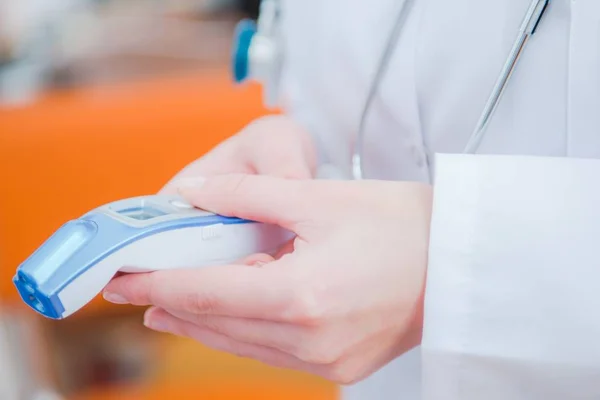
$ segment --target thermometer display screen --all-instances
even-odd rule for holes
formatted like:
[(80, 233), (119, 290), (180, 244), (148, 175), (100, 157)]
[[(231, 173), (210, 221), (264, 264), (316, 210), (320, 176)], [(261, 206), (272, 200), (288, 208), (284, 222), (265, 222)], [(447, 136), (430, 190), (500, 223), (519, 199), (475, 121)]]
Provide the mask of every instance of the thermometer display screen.
[(132, 208), (120, 211), (121, 214), (129, 218), (137, 220), (143, 221), (155, 218), (161, 216), (165, 215), (165, 213), (159, 210), (153, 208), (147, 207), (140, 207), (136, 208)]

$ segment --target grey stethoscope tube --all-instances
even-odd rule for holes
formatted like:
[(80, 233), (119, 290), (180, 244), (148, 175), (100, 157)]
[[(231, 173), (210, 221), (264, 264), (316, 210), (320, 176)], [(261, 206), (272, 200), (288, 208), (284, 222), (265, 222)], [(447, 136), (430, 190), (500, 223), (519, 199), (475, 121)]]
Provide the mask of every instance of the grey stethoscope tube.
[[(532, 0), (519, 31), (517, 38), (506, 61), (484, 108), (477, 124), (465, 148), (463, 153), (476, 153), (487, 129), (520, 58), (523, 53), (530, 38), (534, 35), (541, 20), (551, 0)], [(355, 180), (364, 179), (363, 152), (366, 124), (369, 113), (374, 99), (387, 68), (406, 20), (409, 15), (415, 0), (406, 0), (402, 6), (381, 59), (362, 112), (357, 135), (354, 145), (352, 160), (352, 172)]]

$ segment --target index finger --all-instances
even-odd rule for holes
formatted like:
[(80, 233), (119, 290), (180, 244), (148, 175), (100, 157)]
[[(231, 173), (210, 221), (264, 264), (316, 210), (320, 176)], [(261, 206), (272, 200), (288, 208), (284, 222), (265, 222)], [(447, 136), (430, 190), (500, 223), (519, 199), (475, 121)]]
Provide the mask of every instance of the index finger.
[(296, 228), (309, 219), (315, 218), (317, 213), (321, 213), (322, 193), (323, 186), (321, 182), (310, 180), (294, 180), (264, 176), (244, 174), (227, 174), (207, 178), (203, 181), (181, 186), (179, 192), (188, 202), (201, 209), (207, 210), (222, 215), (236, 217), (270, 224), (274, 224), (297, 233)]
[(208, 314), (235, 317), (286, 321), (286, 312), (289, 308), (293, 291), (280, 268), (264, 269), (240, 265), (214, 267), (151, 272), (151, 273), (126, 275), (115, 278), (105, 289), (104, 296), (108, 301), (144, 306), (152, 305), (166, 309), (178, 310), (198, 314)]

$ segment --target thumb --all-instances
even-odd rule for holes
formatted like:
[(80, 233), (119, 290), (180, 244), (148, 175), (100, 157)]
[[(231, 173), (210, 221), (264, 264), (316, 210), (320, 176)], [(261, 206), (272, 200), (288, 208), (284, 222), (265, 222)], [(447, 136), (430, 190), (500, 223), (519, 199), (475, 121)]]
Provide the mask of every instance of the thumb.
[(226, 174), (192, 181), (182, 182), (178, 189), (181, 196), (196, 207), (225, 216), (241, 218), (269, 224), (275, 224), (287, 229), (293, 230), (300, 223), (308, 219), (318, 209), (314, 194), (314, 188), (308, 187), (314, 181), (306, 180), (292, 180), (266, 176), (246, 174)]

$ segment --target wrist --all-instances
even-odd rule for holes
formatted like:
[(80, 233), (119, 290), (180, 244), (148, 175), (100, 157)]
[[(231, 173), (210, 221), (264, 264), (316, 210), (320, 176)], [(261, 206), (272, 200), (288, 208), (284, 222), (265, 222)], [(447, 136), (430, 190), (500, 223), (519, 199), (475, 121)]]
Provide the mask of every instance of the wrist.
[(424, 326), (424, 303), (425, 295), (426, 279), (424, 279), (420, 294), (416, 300), (414, 307), (414, 311), (412, 320), (410, 325), (410, 329), (407, 338), (407, 342), (411, 349), (420, 345), (422, 341)]
[(424, 309), (427, 281), (428, 260), (430, 241), (431, 224), (433, 208), (433, 186), (427, 184), (422, 186), (421, 195), (421, 204), (423, 205), (422, 222), (424, 237), (423, 253), (421, 258), (421, 274), (420, 279), (417, 284), (419, 285), (417, 297), (414, 304), (414, 310), (410, 328), (409, 341), (412, 347), (420, 346), (422, 340), (424, 327)]

